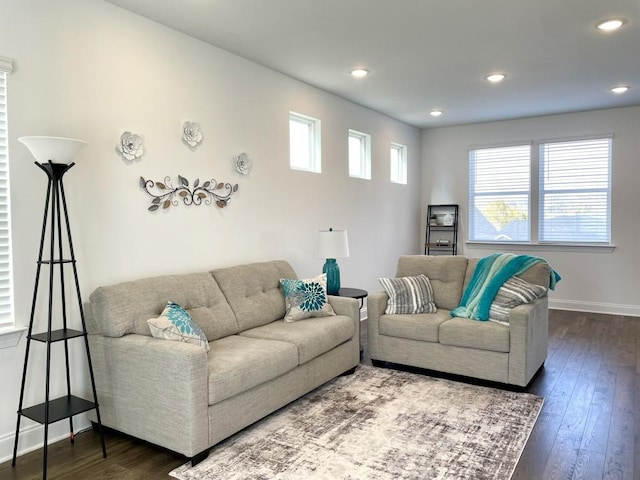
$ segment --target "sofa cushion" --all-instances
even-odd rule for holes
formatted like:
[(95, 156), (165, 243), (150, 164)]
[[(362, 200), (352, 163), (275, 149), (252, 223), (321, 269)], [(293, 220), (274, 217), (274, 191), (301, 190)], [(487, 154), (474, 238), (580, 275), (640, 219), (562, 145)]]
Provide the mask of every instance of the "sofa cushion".
[(380, 278), (379, 280), (384, 288), (389, 298), (387, 304), (385, 311), (386, 314), (404, 314), (433, 313), (437, 310), (433, 300), (433, 291), (429, 279), (422, 274), (417, 276), (394, 278)]
[(173, 341), (180, 341), (197, 345), (209, 352), (210, 346), (206, 337), (198, 325), (193, 320), (189, 313), (180, 306), (174, 302), (168, 302), (165, 308), (159, 317), (150, 319), (147, 321), (153, 337)]
[(285, 311), (285, 305), (284, 296), (280, 288), (280, 278), (298, 278), (291, 266), (285, 261), (273, 261), (248, 264), (213, 270), (211, 273), (223, 292), (236, 317), (240, 331), (267, 324), (284, 317)]
[(494, 322), (473, 320), (464, 318), (452, 318), (442, 323), (439, 328), (439, 342), (444, 345), (456, 346), (498, 352), (510, 352), (510, 338), (509, 327)]
[(102, 335), (112, 337), (119, 337), (129, 333), (152, 335), (146, 320), (159, 316), (169, 301), (174, 301), (186, 309), (210, 341), (219, 338), (237, 333), (238, 327), (234, 314), (215, 281), (208, 272), (190, 274), (161, 276), (126, 282), (97, 288), (90, 296), (92, 316)]
[(449, 310), (441, 309), (432, 314), (412, 314), (382, 315), (379, 320), (379, 331), (381, 335), (431, 342), (435, 343), (439, 342), (439, 328), (441, 324), (451, 318)]
[(467, 257), (444, 255), (440, 256), (408, 255), (399, 258), (396, 274), (396, 277), (405, 277), (423, 274), (429, 278), (434, 294), (434, 300), (437, 307), (451, 310), (457, 307), (461, 301), (463, 283), (467, 267)]
[(296, 346), (288, 342), (258, 339), (234, 335), (211, 342), (211, 349), (208, 355), (208, 402), (212, 405), (277, 377), (295, 368), (298, 363), (298, 354)]
[(326, 285), (327, 281), (326, 274), (324, 273), (315, 277), (308, 279), (280, 279), (280, 284), (285, 298), (286, 312), (284, 318), (284, 322), (291, 322), (307, 318), (329, 316), (336, 315), (328, 301)]
[(266, 325), (241, 332), (239, 335), (254, 338), (285, 341), (293, 344), (297, 347), (299, 364), (303, 364), (347, 341), (355, 335), (354, 321), (351, 317), (342, 315), (335, 316), (310, 318), (292, 323), (276, 321)]

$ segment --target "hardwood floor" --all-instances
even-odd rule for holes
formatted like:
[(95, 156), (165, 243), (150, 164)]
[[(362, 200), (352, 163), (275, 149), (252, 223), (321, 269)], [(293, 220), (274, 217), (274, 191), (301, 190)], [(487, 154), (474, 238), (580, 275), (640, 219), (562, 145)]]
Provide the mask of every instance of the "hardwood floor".
[[(511, 480), (594, 479), (620, 479), (637, 480), (640, 476), (640, 318), (551, 310), (550, 315), (549, 352), (545, 367), (526, 391), (545, 397), (545, 404)], [(74, 447), (67, 441), (59, 442), (49, 447), (49, 479), (109, 479), (128, 480), (169, 478), (167, 473), (186, 461), (181, 456), (120, 435), (106, 433), (108, 459), (102, 459), (99, 436), (91, 430), (77, 435)], [(41, 478), (42, 460), (41, 450), (20, 456), (14, 469), (9, 462), (0, 465), (0, 480), (28, 480)], [(362, 332), (364, 351), (363, 363), (368, 363), (365, 326)]]

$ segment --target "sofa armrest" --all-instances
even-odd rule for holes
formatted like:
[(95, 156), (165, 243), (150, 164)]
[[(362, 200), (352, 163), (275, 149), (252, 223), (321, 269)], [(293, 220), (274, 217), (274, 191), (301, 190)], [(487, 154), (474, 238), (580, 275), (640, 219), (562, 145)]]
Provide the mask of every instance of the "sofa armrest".
[(378, 359), (379, 343), (379, 322), (380, 318), (384, 313), (386, 309), (388, 300), (388, 294), (384, 291), (379, 291), (369, 295), (367, 299), (367, 320), (368, 342), (369, 355), (371, 359)]
[(359, 345), (360, 319), (360, 311), (358, 299), (347, 297), (341, 297), (329, 295), (327, 300), (337, 315), (351, 316), (354, 321), (354, 338)]
[(540, 366), (544, 363), (547, 355), (548, 339), (548, 298), (546, 295), (532, 303), (518, 306), (512, 309), (510, 315), (510, 343), (509, 366), (509, 383), (521, 386), (526, 386)]
[(192, 344), (163, 340), (136, 334), (129, 334), (122, 337), (104, 337), (100, 335), (89, 335), (102, 422), (108, 426), (191, 457), (209, 448), (208, 405), (208, 379), (207, 354), (203, 348)]

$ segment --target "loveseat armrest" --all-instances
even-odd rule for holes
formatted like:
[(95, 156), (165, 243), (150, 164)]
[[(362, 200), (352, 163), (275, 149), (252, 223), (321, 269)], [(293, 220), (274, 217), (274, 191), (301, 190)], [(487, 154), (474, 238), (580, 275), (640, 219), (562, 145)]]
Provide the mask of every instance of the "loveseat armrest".
[(370, 294), (367, 298), (367, 321), (368, 343), (369, 355), (371, 359), (378, 359), (379, 345), (379, 324), (380, 318), (385, 312), (388, 300), (388, 294), (384, 291), (380, 291)]
[(192, 344), (163, 340), (144, 335), (128, 334), (121, 337), (106, 337), (99, 335), (89, 335), (102, 422), (107, 426), (185, 455), (191, 458), (209, 447), (208, 396), (208, 379), (207, 354), (203, 348)]
[(509, 322), (510, 334), (509, 372), (509, 383), (525, 387), (546, 359), (548, 344), (548, 296), (537, 299), (532, 304), (524, 304), (511, 309)]

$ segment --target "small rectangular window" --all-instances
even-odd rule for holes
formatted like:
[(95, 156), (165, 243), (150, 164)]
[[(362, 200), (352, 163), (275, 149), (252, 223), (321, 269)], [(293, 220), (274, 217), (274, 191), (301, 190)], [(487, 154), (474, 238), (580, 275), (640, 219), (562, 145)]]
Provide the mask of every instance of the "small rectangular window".
[(290, 168), (300, 170), (318, 173), (321, 173), (321, 155), (320, 120), (296, 113), (290, 111), (289, 116), (290, 140)]
[(367, 134), (359, 132), (353, 130), (349, 130), (348, 143), (349, 173), (351, 177), (366, 179), (371, 179), (371, 136)]
[(395, 143), (391, 143), (390, 154), (390, 179), (392, 183), (407, 184), (407, 147), (403, 145)]
[(610, 211), (611, 190), (610, 185), (612, 138), (600, 138), (584, 140), (543, 143), (539, 146), (540, 164), (539, 187), (539, 238), (540, 242), (610, 243), (611, 238)]
[(519, 145), (515, 146), (473, 149), (469, 151), (469, 240), (477, 241), (526, 242), (530, 241), (530, 201), (531, 145)]

